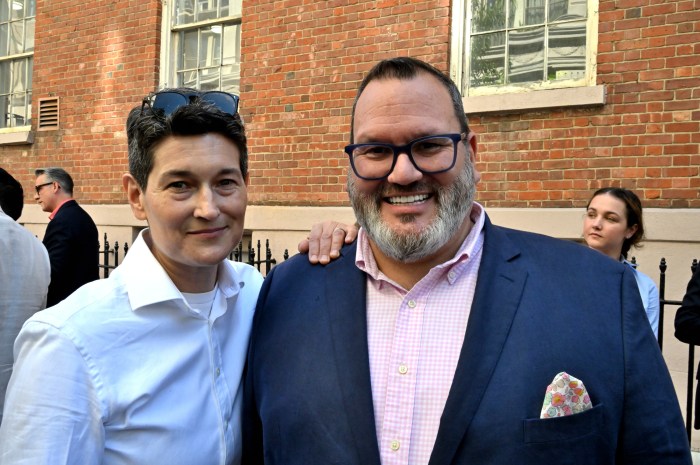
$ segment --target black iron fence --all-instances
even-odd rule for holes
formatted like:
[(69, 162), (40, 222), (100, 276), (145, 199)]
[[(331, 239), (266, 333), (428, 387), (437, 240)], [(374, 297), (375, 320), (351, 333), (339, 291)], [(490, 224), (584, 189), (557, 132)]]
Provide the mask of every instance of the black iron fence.
[[(686, 429), (689, 442), (692, 436), (693, 414), (698, 412), (693, 412), (694, 382), (695, 363), (694, 360), (695, 346), (689, 343), (688, 348), (687, 382), (686, 411), (685, 417), (686, 421)], [(668, 267), (665, 258), (661, 258), (659, 265), (659, 297), (660, 299), (658, 337), (659, 348), (663, 350), (663, 328), (665, 309), (666, 306), (680, 306), (683, 302), (680, 300), (666, 299), (666, 272)], [(698, 259), (693, 259), (689, 269), (690, 273), (687, 280), (683, 283), (685, 289), (685, 285), (698, 267)], [(631, 262), (635, 263), (634, 258)]]
[[(261, 241), (257, 240), (255, 248), (252, 241), (248, 241), (247, 248), (243, 244), (242, 240), (229, 255), (229, 259), (245, 263), (256, 267), (260, 272), (263, 266), (266, 275), (278, 261), (272, 257), (272, 252), (269, 246), (269, 240), (265, 240), (264, 258), (260, 258), (262, 251)], [(103, 245), (98, 245), (100, 258), (100, 267), (103, 277), (107, 278), (111, 270), (115, 269), (121, 261), (120, 256), (120, 250), (123, 250), (122, 260), (129, 250), (128, 243), (124, 243), (121, 249), (117, 241), (111, 247), (105, 232)], [(659, 296), (660, 300), (659, 311), (658, 341), (660, 349), (663, 349), (663, 331), (665, 310), (667, 306), (681, 306), (681, 301), (666, 298), (666, 274), (668, 267), (666, 260), (662, 258), (659, 263)], [(695, 345), (689, 345), (688, 350), (686, 416), (686, 428), (689, 442), (692, 436), (695, 360)], [(692, 259), (688, 281), (698, 266), (698, 259)], [(284, 261), (290, 257), (286, 248), (283, 255)], [(630, 262), (637, 264), (634, 256)]]
[[(254, 248), (252, 240), (248, 241), (248, 245), (245, 249), (242, 241), (233, 249), (229, 255), (229, 259), (245, 263), (255, 267), (260, 271), (264, 266), (265, 275), (269, 272), (273, 265), (278, 263), (277, 259), (272, 257), (272, 251), (269, 246), (269, 239), (266, 239), (264, 253), (265, 257), (261, 259), (261, 241), (257, 239), (257, 244)], [(100, 258), (98, 266), (100, 268), (102, 277), (107, 278), (112, 270), (116, 268), (127, 253), (129, 248), (128, 243), (125, 243), (121, 249), (117, 240), (112, 247), (105, 232), (103, 244), (98, 244), (98, 253)], [(289, 259), (289, 253), (286, 248), (283, 255), (283, 260)], [(123, 250), (123, 254), (120, 259), (120, 250)]]

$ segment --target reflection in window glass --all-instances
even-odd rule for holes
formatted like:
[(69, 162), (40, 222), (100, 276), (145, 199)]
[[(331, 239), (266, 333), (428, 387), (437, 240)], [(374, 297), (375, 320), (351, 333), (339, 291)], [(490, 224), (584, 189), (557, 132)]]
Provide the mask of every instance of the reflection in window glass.
[(34, 46), (34, 29), (36, 6), (35, 0), (0, 0), (0, 128), (27, 126), (31, 124), (31, 96), (33, 52)]
[(552, 80), (578, 79), (585, 77), (586, 59), (586, 25), (585, 21), (578, 21), (559, 25), (551, 27), (549, 36), (548, 47), (548, 58), (547, 79)]
[(499, 85), (504, 83), (505, 65), (505, 33), (495, 33), (491, 34), (478, 35), (472, 38), (470, 55), (471, 59), (470, 68), (470, 86), (480, 86)]
[(498, 30), (505, 28), (506, 8), (506, 4), (505, 0), (472, 0), (471, 6), (472, 18), (472, 32), (482, 32)]
[(208, 28), (204, 28), (200, 29), (200, 38), (199, 67), (216, 66), (220, 66), (222, 57), (221, 54), (221, 38), (223, 33), (223, 29), (221, 25), (214, 25)]
[(543, 80), (544, 66), (544, 28), (516, 30), (509, 33), (508, 54), (510, 61), (508, 76), (508, 82), (515, 83), (530, 82)]
[(469, 87), (498, 86), (502, 85), (585, 78), (586, 60), (586, 19), (588, 8), (587, 0), (471, 0)]
[(174, 3), (175, 12), (173, 18), (175, 25), (191, 24), (190, 23), (194, 22), (194, 0), (176, 0)]

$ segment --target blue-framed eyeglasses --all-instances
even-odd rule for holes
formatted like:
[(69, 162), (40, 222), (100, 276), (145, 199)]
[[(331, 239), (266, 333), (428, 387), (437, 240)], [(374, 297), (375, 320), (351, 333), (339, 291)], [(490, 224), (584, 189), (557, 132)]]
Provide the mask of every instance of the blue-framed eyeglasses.
[(448, 171), (454, 167), (456, 161), (458, 144), (467, 138), (467, 133), (451, 133), (426, 136), (410, 141), (407, 145), (400, 146), (384, 143), (372, 143), (352, 144), (345, 147), (345, 151), (349, 157), (352, 168), (357, 177), (366, 180), (380, 180), (388, 177), (395, 167), (399, 154), (405, 153), (416, 169), (425, 174), (436, 174)]
[(167, 90), (154, 93), (144, 97), (142, 102), (141, 113), (147, 105), (154, 113), (158, 113), (166, 117), (172, 114), (176, 110), (181, 107), (197, 101), (203, 101), (211, 104), (223, 112), (233, 116), (238, 111), (239, 96), (221, 91), (193, 92), (185, 92), (174, 90)]

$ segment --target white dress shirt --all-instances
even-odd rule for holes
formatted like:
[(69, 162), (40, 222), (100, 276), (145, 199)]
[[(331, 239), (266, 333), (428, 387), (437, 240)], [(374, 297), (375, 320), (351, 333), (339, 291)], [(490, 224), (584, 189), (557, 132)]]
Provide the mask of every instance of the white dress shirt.
[(2, 422), (5, 391), (12, 372), (13, 361), (12, 352), (13, 343), (24, 322), (36, 312), (45, 308), (50, 275), (50, 266), (48, 254), (42, 243), (29, 231), (7, 215), (0, 208), (0, 423)]
[(142, 232), (119, 267), (108, 278), (87, 284), (61, 303), (36, 315), (25, 324), (15, 344), (15, 370), (8, 388), (5, 419), (0, 430), (0, 464), (71, 465), (113, 464), (226, 465), (239, 463), (241, 451), (242, 376), (255, 306), (263, 277), (250, 265), (225, 261), (219, 265), (216, 291), (210, 313), (198, 311), (190, 306), (154, 257), (143, 239)]

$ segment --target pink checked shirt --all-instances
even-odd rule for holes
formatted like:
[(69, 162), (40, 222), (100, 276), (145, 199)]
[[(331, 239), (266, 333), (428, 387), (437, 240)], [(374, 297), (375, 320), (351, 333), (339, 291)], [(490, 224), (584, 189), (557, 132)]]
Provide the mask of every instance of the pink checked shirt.
[(368, 343), (373, 400), (378, 441), (382, 465), (423, 465), (428, 463), (436, 438), (440, 420), (452, 382), (458, 361), (466, 329), (482, 254), (484, 215), (483, 208), (475, 203), (470, 215), (474, 225), (458, 252), (451, 260), (435, 267), (411, 289), (407, 291), (383, 274), (378, 268), (363, 229), (359, 232), (356, 265), (367, 274), (367, 305)]

